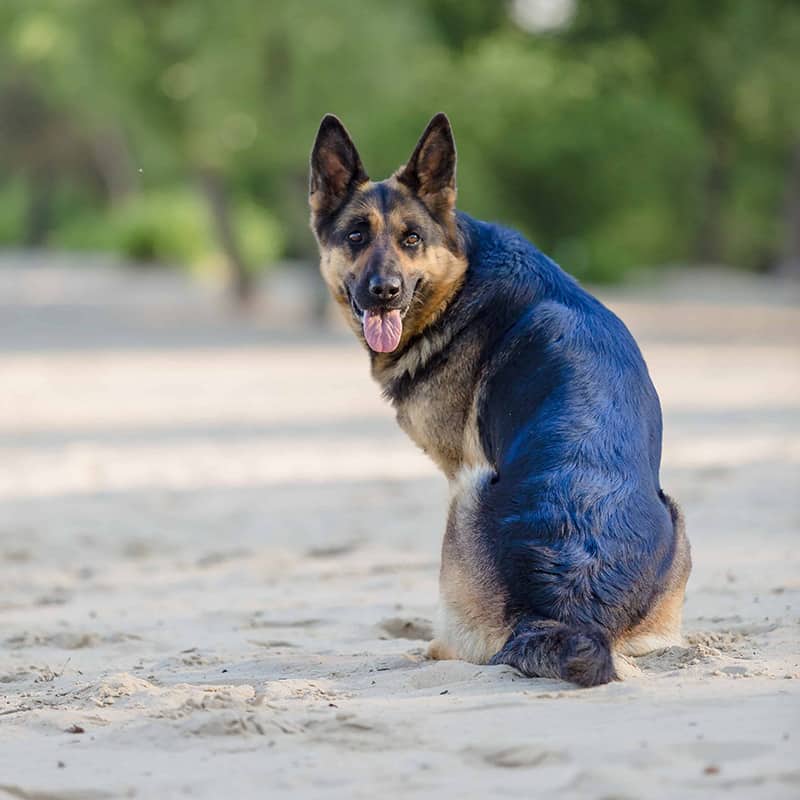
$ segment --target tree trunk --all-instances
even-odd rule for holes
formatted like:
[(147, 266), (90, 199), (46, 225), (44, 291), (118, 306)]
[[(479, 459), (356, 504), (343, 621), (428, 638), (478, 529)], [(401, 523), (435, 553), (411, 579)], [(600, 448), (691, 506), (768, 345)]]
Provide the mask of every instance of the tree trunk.
[(227, 262), (229, 277), (229, 287), (237, 303), (243, 306), (247, 304), (252, 297), (253, 287), (252, 277), (247, 267), (239, 245), (234, 227), (229, 197), (224, 177), (215, 171), (204, 171), (200, 177), (219, 244)]
[(90, 139), (92, 159), (101, 179), (105, 196), (112, 206), (119, 204), (139, 187), (139, 175), (134, 165), (132, 156), (123, 133), (115, 128), (110, 128)]
[(723, 260), (724, 242), (722, 223), (723, 207), (730, 187), (729, 146), (724, 136), (715, 136), (712, 141), (711, 161), (703, 183), (703, 203), (701, 213), (701, 220), (697, 235), (695, 250), (696, 259), (702, 264), (718, 264)]
[(45, 245), (52, 226), (52, 194), (54, 190), (54, 182), (51, 174), (47, 171), (37, 172), (30, 176), (28, 202), (25, 215), (23, 237), (24, 244), (29, 247), (40, 247)]
[(784, 244), (780, 262), (776, 266), (776, 272), (781, 275), (789, 277), (800, 278), (800, 141), (798, 141), (792, 150), (787, 167), (787, 175), (786, 188), (783, 206)]

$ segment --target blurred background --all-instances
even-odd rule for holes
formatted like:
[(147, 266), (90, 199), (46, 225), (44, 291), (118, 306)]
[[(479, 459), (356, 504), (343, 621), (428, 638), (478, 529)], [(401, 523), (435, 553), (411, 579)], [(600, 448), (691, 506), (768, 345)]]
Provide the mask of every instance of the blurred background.
[(267, 0), (6, 0), (0, 6), (0, 247), (107, 253), (144, 265), (165, 265), (226, 282), (238, 298), (248, 297), (257, 277), (277, 263), (313, 261), (316, 251), (307, 224), (307, 157), (319, 118), (335, 111), (350, 129), (372, 176), (384, 177), (406, 158), (431, 114), (444, 109), (453, 119), (459, 151), (460, 206), (473, 214), (517, 226), (573, 273), (592, 282), (617, 282), (643, 269), (678, 264), (723, 264), (756, 272), (797, 272), (800, 254), (800, 7), (794, 0), (647, 3), (642, 0), (408, 0), (278, 2)]

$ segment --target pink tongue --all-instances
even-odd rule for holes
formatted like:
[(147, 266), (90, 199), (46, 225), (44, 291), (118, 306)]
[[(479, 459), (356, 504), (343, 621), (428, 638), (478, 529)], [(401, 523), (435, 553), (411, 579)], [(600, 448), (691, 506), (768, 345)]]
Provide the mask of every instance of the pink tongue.
[(377, 352), (392, 352), (398, 347), (402, 333), (402, 322), (399, 309), (385, 312), (365, 311), (362, 322), (364, 335), (370, 348)]

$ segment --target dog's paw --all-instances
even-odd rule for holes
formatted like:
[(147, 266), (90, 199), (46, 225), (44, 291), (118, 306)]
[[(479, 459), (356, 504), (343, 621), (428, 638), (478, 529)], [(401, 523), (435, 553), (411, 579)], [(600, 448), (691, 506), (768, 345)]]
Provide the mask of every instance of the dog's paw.
[(429, 644), (427, 649), (426, 658), (433, 660), (453, 660), (457, 659), (457, 655), (453, 649), (448, 645), (437, 639), (433, 639)]

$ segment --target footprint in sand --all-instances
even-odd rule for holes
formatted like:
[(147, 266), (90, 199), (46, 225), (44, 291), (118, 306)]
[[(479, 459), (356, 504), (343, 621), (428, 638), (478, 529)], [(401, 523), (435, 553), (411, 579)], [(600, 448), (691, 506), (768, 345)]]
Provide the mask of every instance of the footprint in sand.
[(195, 717), (191, 718), (183, 724), (184, 730), (191, 735), (202, 737), (212, 737), (235, 736), (241, 737), (274, 735), (279, 733), (288, 734), (302, 733), (304, 729), (302, 725), (290, 721), (275, 713), (262, 711), (243, 714), (228, 710), (222, 710), (204, 714), (199, 721)]
[(134, 797), (136, 792), (132, 789), (127, 791), (123, 794), (111, 794), (103, 791), (87, 789), (79, 790), (60, 790), (54, 791), (26, 789), (17, 785), (0, 784), (0, 792), (3, 796), (17, 800), (103, 800), (114, 797)]
[(417, 669), (403, 675), (403, 681), (408, 689), (437, 689), (441, 687), (448, 687), (460, 683), (467, 683), (474, 685), (476, 677), (482, 673), (498, 673), (505, 668), (499, 667), (484, 667), (466, 662), (452, 660), (454, 661), (423, 662)]
[(275, 639), (268, 640), (248, 639), (248, 643), (252, 644), (259, 647), (267, 649), (274, 649), (297, 648), (300, 646), (287, 640)]
[(9, 649), (21, 649), (33, 647), (51, 647), (64, 650), (77, 650), (94, 647), (104, 644), (114, 644), (130, 640), (137, 640), (139, 636), (119, 632), (103, 636), (93, 632), (65, 631), (50, 634), (26, 632), (7, 638), (4, 643)]
[(429, 620), (417, 617), (411, 618), (394, 617), (385, 619), (380, 622), (378, 627), (381, 633), (381, 638), (398, 638), (419, 641), (429, 641), (433, 639), (433, 631), (432, 624)]
[(368, 752), (393, 750), (398, 747), (417, 745), (420, 743), (407, 741), (398, 730), (374, 721), (361, 718), (347, 712), (339, 712), (332, 718), (321, 720), (314, 720), (307, 723), (307, 730), (314, 741), (331, 744), (351, 751)]
[(521, 744), (498, 749), (482, 749), (468, 748), (462, 752), (469, 760), (478, 760), (491, 766), (510, 769), (531, 768), (567, 763), (571, 759), (566, 751), (551, 749), (535, 744)]
[(302, 628), (310, 628), (318, 626), (322, 624), (323, 620), (315, 618), (292, 620), (284, 620), (264, 619), (260, 613), (256, 613), (245, 623), (245, 627), (253, 629), (267, 629), (274, 628), (279, 629)]
[[(32, 672), (23, 668), (17, 668), (14, 672), (4, 673), (0, 673), (0, 684), (8, 684), (27, 681)], [(36, 669), (34, 666), (30, 669)]]
[(352, 540), (340, 543), (322, 545), (309, 548), (306, 552), (307, 557), (315, 559), (332, 559), (351, 554), (357, 550), (362, 543), (358, 540)]
[(720, 763), (730, 761), (739, 761), (758, 757), (775, 749), (770, 745), (756, 742), (740, 741), (717, 742), (711, 741), (697, 741), (676, 745), (671, 748), (675, 752), (693, 757), (700, 761)]

